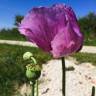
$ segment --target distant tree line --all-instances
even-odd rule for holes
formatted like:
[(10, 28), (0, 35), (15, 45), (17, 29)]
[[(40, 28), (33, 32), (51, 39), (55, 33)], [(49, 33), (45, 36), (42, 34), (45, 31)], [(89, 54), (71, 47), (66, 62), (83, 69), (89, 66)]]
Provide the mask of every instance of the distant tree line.
[(85, 16), (78, 19), (79, 24), (82, 32), (83, 32), (84, 36), (84, 43), (87, 45), (95, 45), (96, 47), (96, 14), (94, 12), (90, 12), (89, 14)]
[(96, 37), (96, 14), (91, 12), (92, 13), (90, 13), (87, 15), (81, 18), (79, 18), (78, 22), (79, 20), (79, 24), (81, 28), (81, 30), (84, 34), (84, 35), (92, 37), (90, 38)]

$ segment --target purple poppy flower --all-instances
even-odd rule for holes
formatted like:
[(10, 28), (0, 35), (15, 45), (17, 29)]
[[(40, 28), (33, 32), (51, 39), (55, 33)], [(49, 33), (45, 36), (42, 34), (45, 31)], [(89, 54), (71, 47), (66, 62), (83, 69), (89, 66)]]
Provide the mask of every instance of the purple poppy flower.
[(44, 50), (49, 52), (52, 53), (53, 57), (58, 58), (63, 56), (68, 55), (74, 52), (76, 52), (80, 50), (83, 44), (83, 36), (81, 32), (75, 15), (71, 7), (67, 6), (63, 4), (57, 4), (50, 7), (44, 7), (34, 8), (31, 10), (29, 12), (24, 18), (19, 26), (19, 30), (21, 34), (25, 35), (28, 39), (30, 41), (37, 44), (38, 46)]

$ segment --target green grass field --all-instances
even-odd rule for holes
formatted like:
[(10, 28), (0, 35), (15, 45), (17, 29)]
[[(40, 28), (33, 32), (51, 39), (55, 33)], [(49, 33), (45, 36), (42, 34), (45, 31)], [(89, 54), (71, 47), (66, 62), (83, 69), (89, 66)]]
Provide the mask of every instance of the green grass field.
[(22, 41), (26, 41), (26, 38), (22, 35), (19, 33), (17, 29), (13, 28), (14, 29), (8, 30), (3, 29), (0, 33), (0, 39), (3, 40), (15, 40)]
[(75, 57), (78, 62), (81, 63), (87, 62), (91, 63), (96, 66), (96, 54), (88, 53), (77, 53), (71, 56), (74, 57)]

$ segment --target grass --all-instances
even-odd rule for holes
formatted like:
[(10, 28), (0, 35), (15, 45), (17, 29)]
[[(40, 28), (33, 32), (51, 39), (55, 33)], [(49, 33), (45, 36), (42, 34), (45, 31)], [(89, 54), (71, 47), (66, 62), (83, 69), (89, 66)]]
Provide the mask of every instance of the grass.
[(3, 40), (13, 40), (26, 41), (26, 39), (23, 35), (22, 36), (16, 28), (12, 28), (14, 29), (2, 29), (0, 33), (0, 39)]
[(75, 57), (77, 61), (79, 61), (81, 63), (87, 62), (91, 63), (96, 66), (96, 54), (88, 53), (77, 53), (71, 56), (74, 57)]
[(93, 33), (94, 36), (92, 38), (90, 35), (88, 36), (85, 35), (84, 40), (84, 45), (92, 46), (96, 46), (96, 39), (94, 34)]
[(91, 46), (96, 46), (96, 39), (92, 40), (89, 41), (87, 39), (84, 43), (84, 45)]
[(38, 63), (41, 64), (46, 62), (51, 59), (51, 56), (48, 54), (39, 49), (32, 47), (24, 47), (18, 46), (6, 45), (0, 44), (0, 96), (13, 96), (14, 92), (16, 92), (16, 87), (18, 84), (18, 88), (22, 83), (27, 82), (29, 81), (26, 78), (25, 73), (25, 69), (26, 63), (23, 61), (22, 56), (24, 53), (24, 52), (28, 51), (32, 52), (37, 60)]

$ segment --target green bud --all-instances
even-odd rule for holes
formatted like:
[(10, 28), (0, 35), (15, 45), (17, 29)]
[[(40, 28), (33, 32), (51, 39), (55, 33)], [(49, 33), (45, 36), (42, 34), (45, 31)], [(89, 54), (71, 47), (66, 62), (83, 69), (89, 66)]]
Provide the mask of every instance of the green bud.
[(33, 72), (30, 70), (26, 70), (26, 77), (30, 79), (35, 77), (35, 72)]
[(40, 76), (41, 75), (41, 71), (36, 71), (26, 70), (26, 77), (31, 80), (33, 81), (37, 80)]
[(23, 59), (26, 60), (30, 59), (33, 55), (31, 52), (25, 52), (23, 56)]

